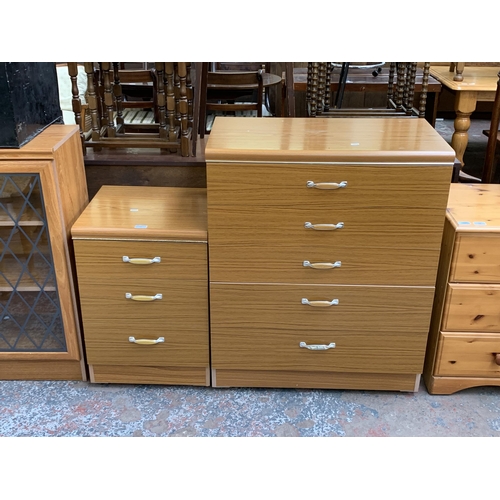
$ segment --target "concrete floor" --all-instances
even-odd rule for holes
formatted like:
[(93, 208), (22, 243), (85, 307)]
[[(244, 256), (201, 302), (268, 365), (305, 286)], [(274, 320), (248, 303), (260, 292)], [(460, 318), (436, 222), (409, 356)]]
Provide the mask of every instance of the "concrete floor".
[[(493, 437), (500, 436), (500, 387), (471, 388), (449, 396), (430, 396), (422, 382), (417, 393), (403, 393), (331, 390), (229, 389), (139, 385), (95, 385), (79, 382), (0, 381), (0, 436), (205, 436), (209, 437), (236, 436), (353, 436), (418, 436)], [(489, 126), (488, 120), (473, 120), (470, 132), (470, 144), (465, 156), (466, 172), (479, 176), (487, 140), (481, 131)], [(450, 143), (453, 129), (453, 120), (437, 120), (436, 129)]]

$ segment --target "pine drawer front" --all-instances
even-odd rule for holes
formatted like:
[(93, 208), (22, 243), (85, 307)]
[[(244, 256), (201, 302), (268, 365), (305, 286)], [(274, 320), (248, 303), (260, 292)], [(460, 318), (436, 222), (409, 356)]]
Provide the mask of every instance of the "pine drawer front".
[(459, 331), (476, 332), (500, 332), (500, 285), (496, 285), (448, 284), (445, 306), (443, 313), (442, 331), (453, 332)]
[[(137, 284), (135, 288), (126, 288), (122, 285), (80, 285), (81, 304), (88, 359), (90, 364), (144, 364), (147, 359), (149, 364), (183, 364), (187, 361), (191, 364), (193, 355), (200, 362), (208, 364), (208, 292), (206, 283), (194, 281), (160, 282), (161, 286), (157, 287), (145, 280)], [(130, 337), (152, 341), (162, 337), (165, 341), (154, 345), (143, 345), (128, 341)], [(145, 297), (153, 300), (141, 300)], [(128, 299), (126, 293), (131, 295)]]
[(500, 335), (483, 333), (476, 333), (472, 335), (461, 333), (442, 332), (440, 336), (438, 349), (439, 355), (436, 367), (436, 375), (441, 376), (455, 376), (488, 377), (500, 378), (500, 366), (496, 360), (500, 363)]
[(292, 241), (287, 245), (275, 246), (271, 240), (268, 244), (260, 241), (252, 244), (244, 245), (233, 242), (232, 237), (228, 236), (222, 240), (211, 244), (210, 276), (212, 282), (249, 282), (272, 283), (374, 285), (434, 286), (439, 255), (439, 249), (409, 249), (403, 252), (397, 248), (347, 247), (324, 244), (305, 244), (300, 246)]
[(500, 283), (500, 237), (497, 235), (488, 235), (466, 234), (463, 233), (456, 236), (455, 248), (450, 271), (450, 282), (494, 283)]
[[(266, 285), (232, 285), (212, 284), (211, 289), (212, 306), (211, 311), (212, 364), (214, 368), (281, 370), (301, 369), (315, 371), (343, 371), (350, 370), (387, 372), (418, 373), (422, 368), (429, 321), (429, 305), (432, 301), (434, 291), (430, 288)], [(335, 347), (319, 352), (298, 345), (302, 342), (311, 345), (327, 345), (335, 342)], [(323, 302), (337, 299), (339, 303), (329, 306)]]
[(114, 284), (122, 280), (147, 279), (170, 279), (207, 280), (207, 243), (168, 242), (99, 240), (84, 240), (74, 239), (74, 244), (79, 280), (84, 279), (89, 282)]

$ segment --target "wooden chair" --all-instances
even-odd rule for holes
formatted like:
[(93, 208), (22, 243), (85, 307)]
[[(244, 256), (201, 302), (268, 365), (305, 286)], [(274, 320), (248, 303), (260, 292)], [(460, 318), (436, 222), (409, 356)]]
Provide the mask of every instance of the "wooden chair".
[(500, 121), (500, 71), (498, 74), (499, 79), (497, 83), (497, 88), (494, 101), (491, 120), (490, 129), (484, 132), (488, 137), (487, 149), (481, 181), (484, 183), (494, 183), (495, 171), (496, 149), (500, 141), (500, 133), (499, 129)]
[(262, 70), (239, 72), (224, 71), (216, 72), (208, 71), (208, 63), (203, 63), (202, 74), (202, 93), (200, 107), (200, 137), (204, 137), (207, 132), (206, 124), (207, 116), (207, 111), (224, 112), (249, 111), (256, 111), (258, 117), (262, 117), (263, 93), (263, 89)]
[[(88, 109), (85, 115), (90, 116), (91, 122), (91, 131), (85, 131), (85, 120), (82, 121), (82, 108), (78, 95), (73, 94), (73, 108), (75, 112), (75, 121), (79, 124), (85, 153), (86, 146), (98, 151), (103, 148), (158, 148), (166, 152), (179, 153), (183, 156), (195, 155), (197, 134), (192, 132), (197, 128), (194, 117), (198, 102), (194, 103), (194, 94), (191, 78), (191, 63), (179, 62), (154, 63), (154, 69), (133, 71), (120, 69), (120, 63), (96, 63), (89, 62), (84, 63), (87, 80)], [(152, 97), (149, 101), (127, 101), (122, 90), (122, 83), (142, 83), (150, 83), (152, 90)], [(154, 123), (127, 125), (123, 118), (123, 110), (128, 107), (143, 108), (152, 107), (155, 118)], [(71, 79), (75, 69), (68, 63), (68, 70)]]
[[(417, 62), (405, 63), (390, 63), (387, 93), (387, 104), (385, 108), (348, 108), (344, 109), (337, 107), (341, 99), (337, 94), (336, 104), (332, 105), (330, 86), (333, 68), (332, 63), (308, 63), (306, 101), (307, 115), (312, 117), (320, 116), (415, 116), (425, 119), (425, 112), (427, 96), (427, 92), (430, 70), (430, 63), (424, 63), (423, 71), (422, 88), (418, 108), (415, 107), (414, 99), (417, 68)], [(348, 67), (343, 67), (343, 72), (340, 77), (346, 79)], [(339, 85), (339, 90), (341, 90), (343, 86)]]

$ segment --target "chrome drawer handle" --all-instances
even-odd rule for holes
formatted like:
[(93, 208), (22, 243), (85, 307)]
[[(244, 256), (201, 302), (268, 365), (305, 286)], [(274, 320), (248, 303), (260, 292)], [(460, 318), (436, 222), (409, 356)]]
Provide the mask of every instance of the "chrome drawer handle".
[(314, 269), (330, 269), (334, 268), (341, 267), (341, 261), (337, 261), (333, 263), (310, 263), (312, 262), (305, 260), (307, 261), (303, 261), (303, 266), (306, 267), (310, 267)]
[(313, 224), (310, 222), (306, 222), (303, 226), (307, 229), (322, 230), (333, 230), (340, 229), (344, 227), (344, 222), (340, 222), (336, 224)]
[(305, 348), (311, 350), (326, 350), (331, 349), (336, 347), (336, 344), (334, 343), (333, 342), (327, 345), (309, 345), (304, 342), (300, 342), (299, 345), (300, 348)]
[(301, 298), (301, 303), (305, 305), (309, 305), (315, 307), (328, 307), (334, 305), (338, 305), (339, 303), (339, 299), (334, 299), (331, 301), (310, 301), (306, 298)]
[(127, 262), (133, 264), (145, 265), (150, 264), (157, 263), (161, 262), (161, 257), (155, 257), (151, 259), (149, 258), (130, 258), (127, 256), (123, 256), (122, 258), (123, 262)]
[(129, 342), (144, 345), (151, 345), (165, 342), (165, 338), (163, 337), (159, 337), (159, 338), (155, 340), (151, 339), (135, 339), (135, 337), (131, 336), (129, 338)]
[(316, 183), (312, 181), (307, 181), (306, 185), (308, 188), (312, 188), (328, 190), (335, 190), (341, 188), (345, 188), (347, 185), (347, 181), (343, 181), (339, 183)]
[(159, 293), (153, 296), (141, 295), (133, 295), (130, 293), (125, 293), (125, 298), (137, 301), (151, 301), (158, 300), (162, 299), (162, 295), (163, 294)]

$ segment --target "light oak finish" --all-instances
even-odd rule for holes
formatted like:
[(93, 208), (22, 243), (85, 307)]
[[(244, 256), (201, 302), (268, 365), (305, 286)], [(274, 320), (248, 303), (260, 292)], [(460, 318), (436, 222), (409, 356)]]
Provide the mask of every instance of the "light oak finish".
[[(88, 203), (84, 165), (79, 132), (77, 126), (52, 125), (20, 149), (0, 149), (0, 173), (13, 174), (37, 174), (40, 178), (44, 207), (50, 239), (51, 249), (67, 352), (0, 352), (0, 364), (12, 361), (9, 379), (29, 377), (33, 376), (37, 379), (67, 379), (69, 366), (74, 365), (69, 371), (73, 380), (75, 371), (80, 371), (79, 380), (86, 380), (85, 366), (82, 361), (83, 353), (75, 292), (72, 250), (69, 245), (70, 227)], [(40, 225), (28, 220), (21, 220), (20, 225)], [(33, 374), (33, 369), (40, 360), (40, 373)], [(57, 363), (61, 363), (61, 373), (56, 370)]]
[(104, 186), (93, 199), (72, 230), (75, 251), (86, 351), (92, 382), (210, 385), (207, 377), (209, 366), (207, 237), (206, 220), (206, 189), (180, 188)]
[(498, 68), (492, 67), (468, 67), (462, 80), (458, 81), (454, 79), (455, 73), (447, 66), (432, 66), (430, 70), (430, 75), (439, 81), (455, 95), (455, 108), (456, 116), (454, 124), (455, 129), (452, 138), (452, 146), (456, 153), (456, 156), (461, 163), (463, 168), (464, 164), (463, 158), (468, 142), (468, 131), (470, 127), (470, 116), (475, 111), (478, 101), (494, 102), (498, 78)]
[[(396, 373), (419, 373), (423, 367), (422, 351), (425, 347), (434, 288), (364, 287), (340, 286), (248, 285), (215, 285), (211, 286), (212, 364), (221, 369), (322, 371), (349, 372)], [(313, 307), (301, 303), (302, 298), (321, 301), (338, 299), (339, 304), (328, 307)], [(316, 345), (327, 345), (334, 341), (336, 347), (328, 350), (312, 351), (299, 347), (300, 342)]]
[(415, 391), (422, 370), (454, 152), (425, 121), (401, 119), (261, 119), (216, 118), (206, 150), (209, 234), (212, 386), (344, 388)]
[(500, 267), (498, 263), (498, 254), (500, 246), (500, 212), (498, 204), (500, 189), (498, 185), (452, 184), (449, 198), (432, 320), (424, 370), (424, 379), (430, 394), (449, 394), (466, 388), (484, 385), (500, 385), (497, 355), (500, 351), (500, 317), (498, 308), (500, 288)]
[(137, 384), (139, 379), (143, 384), (163, 384), (205, 386), (210, 386), (210, 376), (208, 368), (200, 368), (192, 367), (188, 368), (178, 367), (154, 366), (130, 366), (125, 370), (122, 366), (94, 365), (90, 367), (90, 381), (94, 383), (104, 383)]
[(185, 241), (207, 241), (206, 222), (206, 190), (202, 188), (172, 188), (133, 186), (103, 186), (100, 191), (100, 196), (92, 198), (92, 202), (72, 228), (73, 238), (95, 238), (140, 240)]
[(413, 374), (385, 374), (357, 373), (311, 372), (264, 370), (237, 370), (215, 369), (212, 372), (212, 384), (217, 387), (259, 387), (280, 388), (284, 387), (297, 388), (338, 389), (359, 390), (374, 390), (416, 392), (419, 384), (420, 376)]

